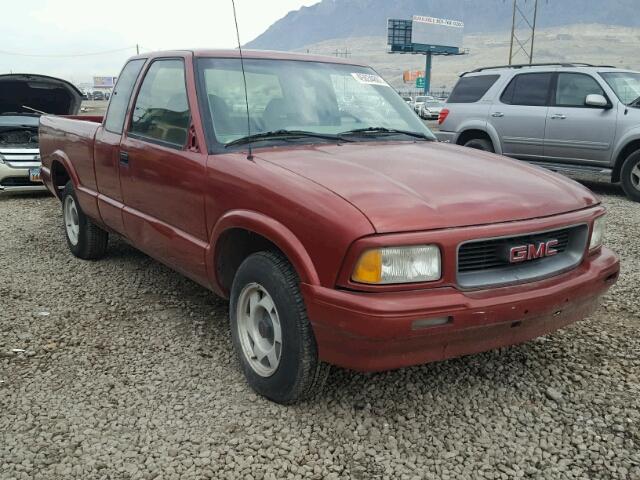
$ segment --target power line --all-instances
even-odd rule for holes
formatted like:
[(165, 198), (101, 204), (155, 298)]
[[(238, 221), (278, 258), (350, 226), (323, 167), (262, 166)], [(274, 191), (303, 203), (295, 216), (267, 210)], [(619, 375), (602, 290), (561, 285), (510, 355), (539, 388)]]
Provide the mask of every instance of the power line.
[(136, 45), (132, 46), (116, 49), (88, 53), (66, 54), (33, 54), (0, 50), (0, 55), (18, 56), (27, 57), (54, 58), (66, 58), (81, 57), (96, 56), (115, 53), (121, 52), (129, 50), (136, 50)]

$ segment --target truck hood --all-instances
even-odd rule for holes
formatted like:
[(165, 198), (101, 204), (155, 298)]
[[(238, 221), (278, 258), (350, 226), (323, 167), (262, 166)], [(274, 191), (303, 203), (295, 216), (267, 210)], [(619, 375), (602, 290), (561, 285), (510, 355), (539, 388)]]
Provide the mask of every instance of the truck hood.
[(341, 145), (317, 145), (312, 147), (265, 150), (255, 154), (261, 159), (291, 171), (332, 191), (359, 209), (370, 221), (377, 233), (385, 233), (459, 227), (529, 219), (570, 212), (600, 203), (591, 192), (577, 183), (554, 173), (508, 158), (476, 150), (433, 142), (361, 142)]
[(0, 114), (7, 113), (34, 113), (34, 111), (24, 107), (29, 107), (39, 112), (58, 115), (74, 115), (78, 113), (82, 99), (81, 92), (72, 84), (64, 80), (48, 76), (32, 74), (6, 74), (0, 76)]

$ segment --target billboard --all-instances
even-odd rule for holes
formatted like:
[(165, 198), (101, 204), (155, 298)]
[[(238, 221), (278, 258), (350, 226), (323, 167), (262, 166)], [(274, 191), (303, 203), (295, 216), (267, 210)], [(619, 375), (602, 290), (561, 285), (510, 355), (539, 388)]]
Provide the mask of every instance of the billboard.
[(117, 78), (118, 77), (109, 76), (93, 76), (93, 88), (114, 88)]
[(407, 70), (403, 72), (403, 79), (404, 83), (414, 83), (417, 79), (425, 76), (425, 74), (424, 70)]
[(464, 23), (456, 20), (446, 19), (424, 16), (413, 16), (412, 23), (412, 43), (417, 44), (461, 48), (463, 41)]

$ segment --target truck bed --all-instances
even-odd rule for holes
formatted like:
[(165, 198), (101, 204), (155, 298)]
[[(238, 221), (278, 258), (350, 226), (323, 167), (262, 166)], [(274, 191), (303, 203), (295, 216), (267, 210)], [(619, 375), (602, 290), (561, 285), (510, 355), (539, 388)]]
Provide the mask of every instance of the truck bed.
[(51, 181), (51, 169), (53, 161), (69, 162), (82, 180), (84, 187), (95, 190), (94, 151), (94, 143), (95, 135), (104, 118), (100, 116), (57, 116), (43, 115), (40, 119), (39, 135), (42, 164), (42, 175), (45, 185), (55, 194), (54, 188)]

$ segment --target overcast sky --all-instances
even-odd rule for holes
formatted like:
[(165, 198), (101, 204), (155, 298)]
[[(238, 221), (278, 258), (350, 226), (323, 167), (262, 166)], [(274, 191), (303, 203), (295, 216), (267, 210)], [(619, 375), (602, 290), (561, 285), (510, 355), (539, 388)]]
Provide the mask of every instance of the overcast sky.
[[(139, 44), (142, 52), (150, 50), (206, 47), (213, 48), (235, 48), (236, 41), (231, 4), (231, 0), (154, 0), (109, 0), (105, 2), (90, 2), (75, 0), (3, 0), (1, 4), (2, 22), (0, 29), (0, 73), (39, 73), (62, 77), (77, 83), (90, 81), (93, 76), (117, 75), (125, 60), (135, 53), (135, 45)], [(319, 0), (236, 0), (241, 39), (244, 44), (256, 37), (289, 11), (317, 3)], [(123, 50), (106, 54), (69, 57), (65, 55), (81, 55), (118, 49)], [(58, 57), (42, 57), (38, 55), (58, 55)]]

